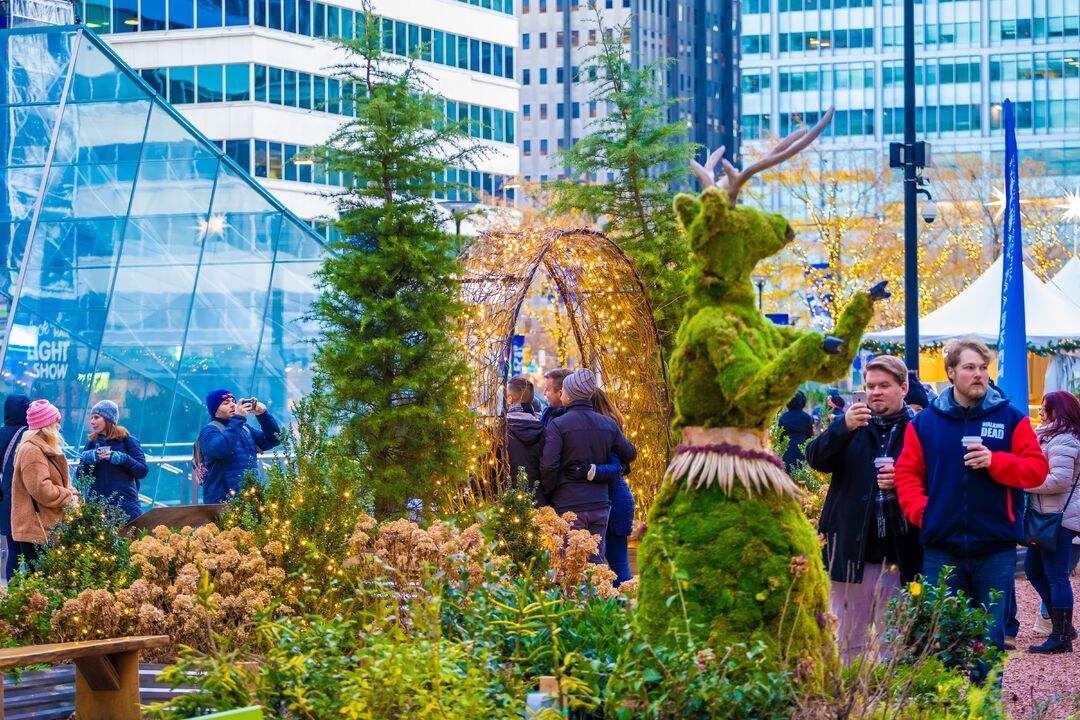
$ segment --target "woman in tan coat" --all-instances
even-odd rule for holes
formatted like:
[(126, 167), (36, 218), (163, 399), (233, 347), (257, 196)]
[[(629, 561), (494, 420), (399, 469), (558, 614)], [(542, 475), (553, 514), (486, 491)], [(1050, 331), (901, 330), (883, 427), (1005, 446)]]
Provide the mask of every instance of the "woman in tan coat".
[(31, 565), (35, 562), (42, 546), (48, 541), (48, 533), (63, 519), (65, 506), (78, 503), (78, 494), (71, 484), (66, 459), (61, 448), (60, 411), (46, 400), (38, 400), (30, 404), (27, 413), (27, 431), (23, 434), (15, 455), (12, 485), (12, 536), (15, 541), (14, 552)]

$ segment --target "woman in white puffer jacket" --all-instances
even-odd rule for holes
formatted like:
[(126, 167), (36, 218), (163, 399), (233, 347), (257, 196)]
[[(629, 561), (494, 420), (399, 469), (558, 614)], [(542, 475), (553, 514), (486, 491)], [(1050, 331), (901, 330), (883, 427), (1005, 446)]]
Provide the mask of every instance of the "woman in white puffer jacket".
[(1030, 490), (1032, 508), (1045, 513), (1064, 513), (1054, 552), (1029, 548), (1026, 555), (1025, 571), (1029, 580), (1038, 592), (1049, 612), (1052, 629), (1046, 642), (1029, 647), (1029, 651), (1037, 653), (1072, 652), (1072, 634), (1073, 595), (1069, 576), (1072, 541), (1080, 530), (1080, 492), (1075, 492), (1080, 466), (1080, 401), (1068, 392), (1058, 391), (1045, 395), (1040, 410), (1041, 424), (1037, 432), (1041, 446), (1049, 461), (1049, 473), (1043, 485)]

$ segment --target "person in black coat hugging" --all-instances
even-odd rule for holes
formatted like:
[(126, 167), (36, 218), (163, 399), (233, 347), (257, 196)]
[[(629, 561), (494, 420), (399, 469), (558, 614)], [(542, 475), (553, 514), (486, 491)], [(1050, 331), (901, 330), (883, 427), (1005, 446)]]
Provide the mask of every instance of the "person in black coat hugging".
[(4, 401), (4, 423), (0, 430), (0, 452), (3, 452), (2, 477), (0, 484), (0, 533), (4, 537), (7, 550), (6, 561), (2, 570), (5, 581), (10, 580), (17, 568), (17, 555), (11, 526), (12, 486), (14, 467), (15, 451), (23, 434), (27, 428), (26, 414), (31, 402), (28, 396), (20, 394), (11, 394)]
[(805, 412), (806, 396), (802, 391), (798, 391), (787, 405), (787, 411), (780, 416), (778, 424), (789, 443), (783, 457), (786, 473), (791, 474), (801, 462), (805, 460), (802, 447), (814, 434), (814, 425), (812, 417)]
[(141, 480), (147, 476), (148, 468), (139, 441), (118, 423), (119, 411), (117, 404), (109, 400), (102, 400), (92, 407), (90, 422), (92, 432), (80, 455), (81, 461), (79, 474), (92, 477), (91, 491), (119, 505), (125, 512), (129, 522), (142, 514), (139, 492)]
[(583, 479), (576, 473), (568, 473), (566, 468), (607, 464), (613, 455), (626, 467), (636, 458), (637, 452), (613, 419), (593, 410), (593, 396), (596, 389), (595, 377), (590, 369), (580, 368), (563, 380), (561, 394), (566, 407), (563, 414), (551, 420), (546, 427), (544, 449), (540, 464), (542, 493), (558, 513), (572, 512), (576, 515), (573, 529), (585, 529), (600, 538), (598, 553), (590, 558), (591, 563), (604, 563), (606, 536), (611, 506), (607, 482), (595, 482), (595, 468)]
[(510, 487), (517, 489), (521, 470), (524, 470), (530, 487), (534, 489), (537, 505), (547, 505), (539, 491), (540, 475), (540, 460), (544, 444), (544, 426), (533, 409), (534, 389), (532, 382), (522, 376), (515, 376), (508, 381), (506, 394), (507, 410), (507, 434), (506, 445), (510, 471)]
[(903, 401), (908, 390), (907, 369), (903, 362), (892, 356), (878, 356), (867, 364), (865, 372), (867, 403), (853, 403), (844, 414), (830, 423), (824, 432), (808, 444), (806, 452), (808, 466), (832, 476), (818, 529), (825, 538), (824, 562), (830, 573), (832, 613), (839, 618), (838, 643), (842, 661), (847, 665), (868, 647), (871, 627), (883, 631), (885, 608), (902, 583), (911, 581), (922, 568), (922, 555), (918, 528), (905, 521), (895, 491), (894, 464), (902, 449), (905, 430), (914, 415)]

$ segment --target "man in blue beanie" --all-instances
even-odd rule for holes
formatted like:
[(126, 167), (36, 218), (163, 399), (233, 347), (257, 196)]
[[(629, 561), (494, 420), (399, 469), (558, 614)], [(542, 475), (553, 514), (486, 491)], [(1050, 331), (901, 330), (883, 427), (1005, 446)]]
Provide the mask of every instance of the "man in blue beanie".
[[(207, 504), (224, 502), (239, 493), (245, 476), (249, 471), (258, 475), (257, 454), (280, 444), (280, 425), (266, 410), (265, 405), (254, 398), (245, 398), (237, 401), (231, 391), (220, 389), (209, 392), (205, 401), (212, 421), (201, 430), (195, 449), (193, 471), (203, 486), (203, 502)], [(248, 416), (254, 414), (260, 429), (253, 428), (247, 421)]]

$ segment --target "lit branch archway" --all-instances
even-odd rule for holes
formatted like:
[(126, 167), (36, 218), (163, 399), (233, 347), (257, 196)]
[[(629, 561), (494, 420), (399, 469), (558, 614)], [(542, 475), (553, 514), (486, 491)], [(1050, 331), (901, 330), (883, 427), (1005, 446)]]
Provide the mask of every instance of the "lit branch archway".
[(477, 417), (477, 439), (470, 452), (470, 485), (457, 496), (461, 505), (470, 505), (481, 496), (491, 497), (507, 481), (508, 469), (503, 448), (505, 432), (505, 388), (511, 365), (512, 342), (529, 287), (544, 272), (558, 292), (583, 366), (596, 370), (602, 384), (626, 419), (626, 433), (639, 451), (628, 480), (636, 498), (638, 515), (644, 518), (660, 486), (670, 450), (669, 406), (663, 359), (654, 319), (643, 284), (631, 261), (614, 242), (594, 230), (545, 228), (523, 232), (490, 232), (477, 237), (462, 257), (461, 294), (467, 308), (460, 338), (470, 371), (469, 405)]

